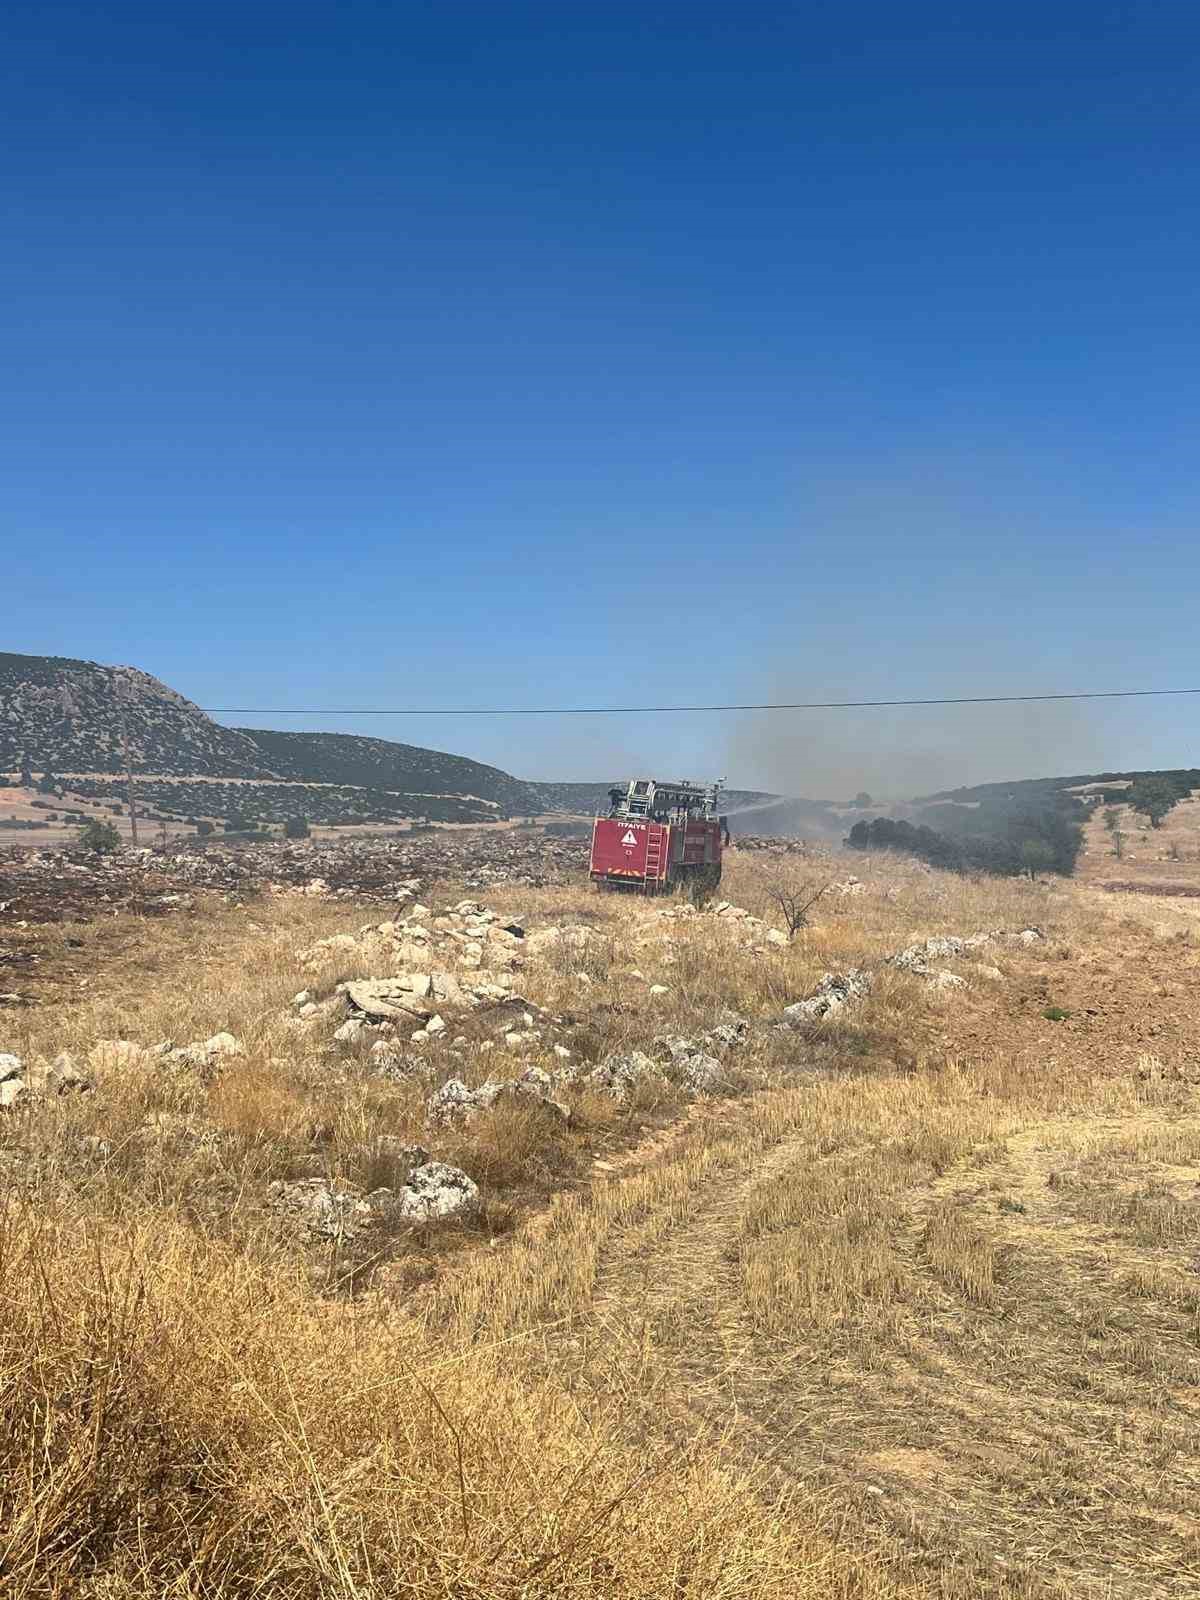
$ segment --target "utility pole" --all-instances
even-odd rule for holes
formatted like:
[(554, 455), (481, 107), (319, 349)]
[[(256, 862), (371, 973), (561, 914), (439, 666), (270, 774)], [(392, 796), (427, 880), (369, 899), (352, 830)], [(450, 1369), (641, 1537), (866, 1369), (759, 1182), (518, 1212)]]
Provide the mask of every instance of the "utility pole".
[(118, 676), (116, 682), (120, 721), (120, 729), (124, 764), (127, 783), (127, 791), (132, 847), (137, 848), (138, 838), (135, 783), (130, 756), (124, 680)]

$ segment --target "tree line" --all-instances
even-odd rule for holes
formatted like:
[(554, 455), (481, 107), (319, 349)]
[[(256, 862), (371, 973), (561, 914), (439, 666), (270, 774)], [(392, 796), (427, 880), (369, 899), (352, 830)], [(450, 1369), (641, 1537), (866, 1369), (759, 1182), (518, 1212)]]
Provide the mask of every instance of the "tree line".
[(953, 837), (925, 825), (884, 818), (855, 823), (846, 841), (851, 848), (895, 850), (910, 854), (942, 869), (961, 872), (983, 872), (1003, 876), (1035, 875), (1041, 870), (1070, 875), (1082, 845), (1082, 829), (1076, 820), (1055, 809), (1047, 812), (1001, 818), (1000, 830), (993, 834), (965, 834)]

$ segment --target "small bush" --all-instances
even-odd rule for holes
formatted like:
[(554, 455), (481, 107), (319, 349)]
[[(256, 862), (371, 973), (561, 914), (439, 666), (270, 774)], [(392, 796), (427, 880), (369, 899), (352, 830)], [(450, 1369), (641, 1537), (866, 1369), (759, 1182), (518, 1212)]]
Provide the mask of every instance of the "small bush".
[(284, 826), (284, 836), (289, 839), (307, 839), (310, 834), (310, 829), (306, 820), (301, 817), (291, 817), (286, 820)]
[(112, 853), (120, 847), (121, 841), (119, 833), (112, 824), (94, 818), (80, 830), (78, 843), (82, 847), (98, 854)]
[(1056, 1005), (1052, 1005), (1045, 1008), (1043, 1015), (1045, 1019), (1054, 1022), (1059, 1022), (1067, 1020), (1071, 1015), (1070, 1010)]

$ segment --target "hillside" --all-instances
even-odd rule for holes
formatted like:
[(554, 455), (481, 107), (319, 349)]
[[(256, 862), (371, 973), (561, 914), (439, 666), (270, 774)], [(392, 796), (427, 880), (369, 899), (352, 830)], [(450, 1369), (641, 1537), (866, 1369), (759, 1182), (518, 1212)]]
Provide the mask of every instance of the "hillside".
[(465, 757), (373, 737), (346, 734), (242, 730), (261, 752), (262, 759), (282, 776), (308, 783), (348, 785), (405, 794), (417, 798), (459, 796), (488, 803), (505, 815), (534, 814), (544, 808), (539, 786), (523, 782), (499, 769)]
[(0, 772), (19, 773), (26, 764), (35, 772), (118, 774), (123, 768), (121, 736), (123, 715), (134, 772), (184, 777), (270, 778), (274, 775), (257, 745), (243, 733), (220, 726), (188, 700), (150, 675), (128, 666), (103, 666), (85, 660), (0, 653)]
[(322, 824), (385, 824), (417, 819), (474, 824), (542, 811), (546, 803), (539, 790), (492, 766), (448, 753), (359, 735), (228, 729), (162, 682), (134, 668), (106, 666), (80, 659), (0, 654), (0, 775), (54, 775), (60, 793), (114, 811), (126, 801), (122, 734), (127, 731), (130, 765), (139, 778), (139, 801), (149, 817), (207, 820), (232, 825), (282, 822), (295, 817)]

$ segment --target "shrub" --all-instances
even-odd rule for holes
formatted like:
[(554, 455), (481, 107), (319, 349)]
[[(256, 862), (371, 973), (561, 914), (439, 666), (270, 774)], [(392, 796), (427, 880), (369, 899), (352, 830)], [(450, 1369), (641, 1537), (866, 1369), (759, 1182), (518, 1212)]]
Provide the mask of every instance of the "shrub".
[(207, 820), (197, 820), (194, 825), (196, 834), (200, 837), (208, 837), (212, 835), (214, 831), (214, 826), (212, 822)]
[(289, 839), (304, 839), (309, 837), (310, 831), (307, 821), (301, 817), (290, 817), (284, 823), (284, 836)]
[(120, 847), (121, 841), (119, 833), (112, 824), (94, 818), (80, 830), (78, 843), (84, 848), (89, 849), (98, 854), (111, 853)]

